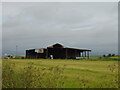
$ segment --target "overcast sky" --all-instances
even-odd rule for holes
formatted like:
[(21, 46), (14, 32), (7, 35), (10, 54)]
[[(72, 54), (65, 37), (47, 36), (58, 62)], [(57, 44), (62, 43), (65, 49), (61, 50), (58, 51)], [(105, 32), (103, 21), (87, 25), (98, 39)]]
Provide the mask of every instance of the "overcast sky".
[(92, 54), (96, 54), (117, 53), (118, 47), (118, 17), (118, 11), (117, 2), (102, 2), (104, 3), (96, 2), (98, 3), (92, 2), (84, 2), (86, 3), (80, 2), (76, 3), (68, 2), (67, 3), (63, 2), (63, 3), (48, 2), (42, 3), (44, 2), (37, 2), (35, 3), (31, 2), (15, 3), (10, 2), (12, 3), (3, 3), (3, 34), (2, 32), (3, 38), (3, 53), (6, 53), (15, 54), (15, 49), (17, 44), (18, 46), (18, 51), (19, 55), (25, 55), (25, 50), (31, 48), (45, 48), (50, 45), (57, 43), (63, 44), (64, 46), (68, 47), (81, 48), (92, 49)]

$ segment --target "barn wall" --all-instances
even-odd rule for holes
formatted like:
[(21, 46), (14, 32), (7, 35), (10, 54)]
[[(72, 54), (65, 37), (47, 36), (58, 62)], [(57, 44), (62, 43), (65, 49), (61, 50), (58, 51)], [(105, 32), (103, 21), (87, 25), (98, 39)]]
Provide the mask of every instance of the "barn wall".
[(46, 58), (46, 49), (44, 49), (44, 53), (39, 53), (35, 52), (35, 49), (31, 50), (26, 50), (26, 58), (31, 59), (44, 58)]
[(46, 58), (46, 50), (45, 48), (43, 53), (36, 53), (36, 58)]
[(66, 53), (65, 48), (48, 48), (48, 57), (49, 59), (50, 55), (53, 55), (53, 58), (56, 59), (65, 59), (66, 58), (66, 54), (64, 53)]
[(26, 50), (26, 58), (28, 58), (32, 59), (36, 58), (36, 56), (35, 49), (31, 50)]
[(75, 50), (69, 49), (67, 49), (67, 58), (69, 59), (71, 59), (75, 58)]
[(78, 50), (76, 50), (76, 57), (80, 57), (80, 51)]
[(80, 51), (75, 49), (67, 49), (67, 58), (70, 59), (75, 59), (76, 57), (80, 57)]
[(80, 51), (78, 50), (73, 49), (61, 48), (46, 48), (48, 49), (44, 49), (44, 53), (39, 53), (35, 52), (35, 49), (31, 50), (26, 50), (26, 58), (34, 59), (35, 58), (50, 58), (50, 55), (53, 55), (53, 58), (56, 59), (67, 59), (65, 58), (69, 59), (73, 59), (77, 57), (80, 57)]

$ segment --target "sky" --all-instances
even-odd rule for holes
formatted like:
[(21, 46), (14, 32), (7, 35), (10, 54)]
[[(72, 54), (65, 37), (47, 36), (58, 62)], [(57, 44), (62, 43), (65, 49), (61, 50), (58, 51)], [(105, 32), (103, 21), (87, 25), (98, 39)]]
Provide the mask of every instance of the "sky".
[(79, 48), (91, 49), (92, 50), (91, 55), (101, 55), (110, 53), (114, 53), (117, 54), (118, 50), (118, 3), (116, 2), (3, 2), (2, 5), (2, 25), (2, 50), (3, 54), (7, 53), (10, 54), (15, 55), (16, 51), (16, 44), (18, 47), (18, 55), (25, 55), (25, 51), (26, 49), (35, 48), (45, 48), (56, 43), (60, 43), (66, 47)]

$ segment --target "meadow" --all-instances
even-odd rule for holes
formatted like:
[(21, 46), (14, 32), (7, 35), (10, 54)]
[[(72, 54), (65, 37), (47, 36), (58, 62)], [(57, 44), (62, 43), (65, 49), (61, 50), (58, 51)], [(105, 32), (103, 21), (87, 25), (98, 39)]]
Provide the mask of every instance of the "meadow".
[(5, 88), (118, 88), (118, 61), (116, 60), (92, 60), (82, 59), (82, 60), (56, 59), (50, 60), (52, 59), (3, 59), (2, 62), (2, 79), (3, 79), (2, 83), (2, 87)]

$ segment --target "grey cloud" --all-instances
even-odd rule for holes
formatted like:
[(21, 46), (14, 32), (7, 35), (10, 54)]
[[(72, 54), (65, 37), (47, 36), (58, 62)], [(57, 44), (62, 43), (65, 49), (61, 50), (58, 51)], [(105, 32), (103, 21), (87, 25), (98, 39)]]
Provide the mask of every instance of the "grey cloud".
[(3, 3), (3, 51), (6, 50), (15, 50), (15, 45), (18, 45), (20, 49), (19, 48), (19, 52), (24, 54), (25, 49), (32, 48), (36, 48), (45, 47), (49, 45), (53, 44), (57, 42), (64, 44), (66, 46), (82, 48), (89, 48), (94, 50), (95, 51), (101, 51), (105, 52), (109, 49), (114, 51), (117, 47), (117, 32), (118, 34), (117, 27), (117, 3), (65, 3), (45, 3), (39, 2), (41, 3)]

